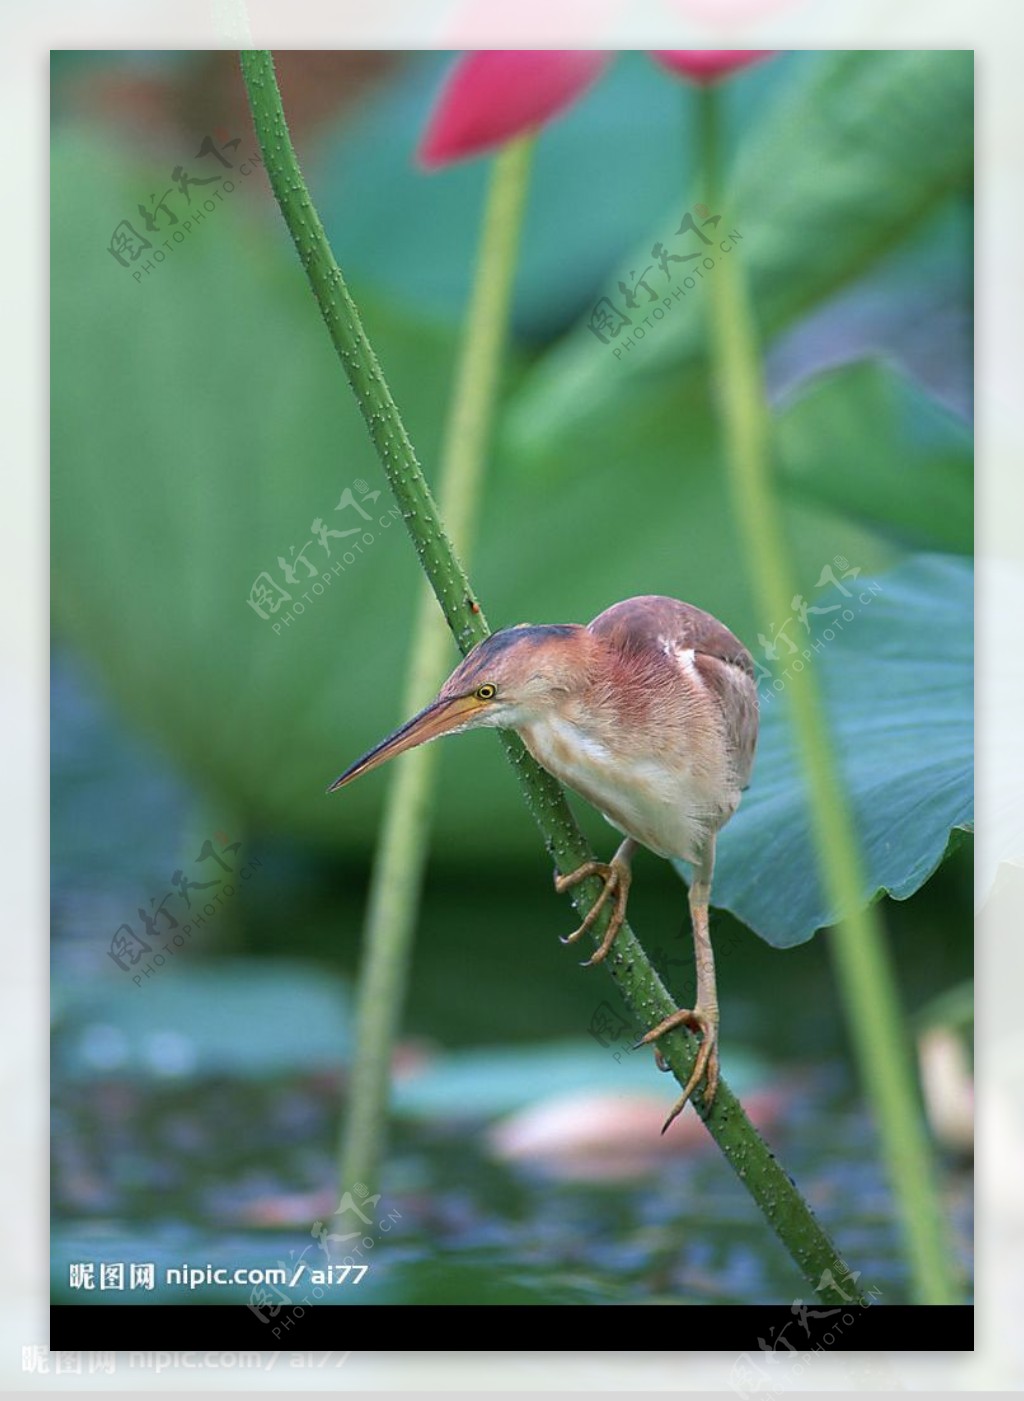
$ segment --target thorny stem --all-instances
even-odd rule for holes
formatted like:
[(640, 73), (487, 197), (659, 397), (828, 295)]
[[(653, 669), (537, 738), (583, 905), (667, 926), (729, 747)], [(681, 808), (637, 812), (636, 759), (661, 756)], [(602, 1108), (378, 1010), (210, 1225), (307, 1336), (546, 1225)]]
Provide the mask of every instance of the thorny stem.
[[(488, 634), (487, 622), (446, 534), (413, 449), (309, 195), (289, 136), (270, 52), (243, 51), (241, 61), (256, 130), (271, 185), (351, 387), (427, 577), (463, 654)], [(810, 1285), (822, 1299), (834, 1303), (850, 1302), (832, 1275), (840, 1257), (796, 1187), (752, 1125), (728, 1085), (720, 1080), (713, 1107), (708, 1110), (699, 1091), (694, 1095), (694, 1108)], [(558, 870), (569, 873), (592, 857), (557, 782), (531, 759), (515, 735), (501, 736), (526, 800)], [(640, 1028), (654, 1026), (676, 1008), (628, 924), (624, 923), (604, 964)], [(685, 1031), (666, 1036), (659, 1049), (681, 1087), (686, 1084), (695, 1059), (696, 1044)], [(602, 889), (599, 879), (591, 877), (573, 889), (572, 898), (577, 911), (584, 916)], [(601, 915), (593, 929), (598, 944), (608, 915)]]
[[(842, 918), (829, 935), (845, 1005), (849, 1031), (879, 1128), (884, 1157), (903, 1225), (915, 1295), (921, 1303), (951, 1303), (957, 1300), (928, 1140), (913, 1075), (895, 977), (878, 906), (866, 903), (860, 846), (841, 775), (835, 759), (815, 670), (809, 665), (787, 677), (794, 737), (804, 771), (818, 858), (826, 891)], [(761, 376), (759, 340), (742, 270), (734, 256), (720, 258), (709, 281), (711, 357), (719, 398), (727, 468), (735, 509), (745, 543), (753, 591), (768, 618), (789, 617), (796, 592), (771, 464), (771, 422)], [(699, 93), (705, 198), (717, 212), (721, 195), (718, 126), (719, 91), (711, 85)]]
[[(359, 979), (354, 1062), (348, 1092), (341, 1156), (341, 1191), (358, 1180), (379, 1187), (389, 1097), (391, 1055), (405, 999), (429, 836), (438, 746), (424, 746), (411, 751), (394, 770), (387, 793), (381, 832), (372, 871)], [(467, 552), (474, 533), (487, 450), (498, 391), (533, 141), (527, 138), (510, 144), (494, 160), (470, 303), (456, 373), (441, 459), (438, 499), (451, 536), (461, 551)], [(435, 693), (446, 673), (451, 639), (429, 587), (424, 585), (419, 603), (401, 714), (414, 714)]]

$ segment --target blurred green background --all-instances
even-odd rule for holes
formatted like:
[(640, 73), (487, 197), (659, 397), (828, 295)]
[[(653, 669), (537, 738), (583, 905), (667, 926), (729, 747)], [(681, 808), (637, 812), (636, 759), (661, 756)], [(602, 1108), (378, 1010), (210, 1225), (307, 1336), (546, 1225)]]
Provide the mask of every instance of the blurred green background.
[[(326, 800), (325, 784), (397, 722), (419, 570), (260, 169), (240, 169), (256, 147), (233, 54), (54, 54), (52, 178), (52, 461), (55, 1293), (66, 1299), (68, 1260), (182, 1257), (263, 1263), (320, 1253), (317, 1225), (330, 1215), (363, 898), (386, 785), (380, 777)], [(763, 332), (788, 530), (808, 601), (826, 567), (880, 583), (877, 599), (822, 655), (822, 668), (875, 888), (895, 893), (885, 909), (914, 1034), (962, 1024), (972, 963), (970, 900), (971, 431), (971, 55), (791, 53), (748, 70), (729, 84), (731, 183), (722, 226), (737, 229)], [(478, 733), (444, 745), (430, 867), (396, 1080), (399, 1117), (384, 1195), (368, 1214), (401, 1213), (376, 1243), (361, 1300), (753, 1301), (794, 1298), (803, 1286), (738, 1185), (695, 1133), (653, 1144), (671, 1088), (628, 1045), (605, 980), (559, 946), (572, 921), (494, 738)], [(491, 623), (584, 620), (631, 593), (666, 592), (712, 610), (748, 643), (769, 679), (779, 668), (763, 644), (779, 627), (750, 596), (718, 454), (698, 295), (620, 357), (586, 330), (592, 304), (679, 222), (693, 182), (691, 94), (642, 54), (629, 53), (538, 143), (514, 307), (514, 335), (472, 574)], [(724, 1072), (752, 1097), (771, 1140), (845, 1251), (897, 1303), (907, 1288), (867, 1109), (857, 1092), (832, 979), (800, 796), (784, 731), (784, 695), (767, 707), (755, 783), (723, 839), (713, 936), (719, 952)], [(433, 475), (480, 216), (487, 161), (423, 175), (412, 152), (451, 55), (290, 53), (277, 57), (283, 97), (311, 189), (428, 474)], [(680, 1000), (692, 976), (683, 887), (668, 863), (642, 857), (630, 905), (637, 929)], [(968, 1081), (930, 1073), (927, 1035), (918, 1042), (943, 1159), (943, 1183), (961, 1266), (969, 1270)], [(319, 526), (361, 529), (361, 551), (328, 583)], [(182, 902), (181, 881), (205, 882), (222, 901), (200, 926)], [(126, 220), (155, 246), (136, 259), (113, 232)], [(293, 597), (273, 612), (252, 589), (259, 576)], [(603, 854), (612, 833), (579, 802), (580, 819)], [(108, 956), (124, 924), (138, 939)], [(553, 1125), (537, 1115), (560, 1094)], [(335, 563), (351, 546), (328, 536)]]

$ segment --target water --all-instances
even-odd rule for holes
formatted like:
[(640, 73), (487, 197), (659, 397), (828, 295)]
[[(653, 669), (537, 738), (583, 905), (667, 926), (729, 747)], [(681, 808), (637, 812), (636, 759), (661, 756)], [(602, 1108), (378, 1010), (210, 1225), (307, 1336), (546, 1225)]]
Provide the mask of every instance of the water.
[[(259, 852), (259, 875), (141, 985), (106, 956), (112, 930), (163, 889), (176, 864), (229, 817), (207, 807), (143, 744), (125, 740), (74, 665), (59, 657), (54, 669), (54, 722), (59, 780), (54, 791), (53, 1271), (56, 1298), (83, 1299), (67, 1282), (72, 1261), (154, 1262), (155, 1290), (104, 1294), (103, 1300), (253, 1301), (251, 1286), (168, 1287), (162, 1275), (167, 1266), (304, 1267), (305, 1290), (312, 1270), (349, 1259), (368, 1265), (361, 1281), (315, 1287), (347, 1290), (345, 1302), (766, 1302), (806, 1297), (806, 1284), (700, 1126), (680, 1123), (661, 1141), (655, 1123), (674, 1098), (674, 1085), (619, 1036), (605, 1044), (590, 1032), (611, 985), (557, 943), (570, 914), (536, 869), (470, 872), (443, 858), (432, 865), (396, 1076), (398, 1110), (379, 1201), (356, 1183), (340, 1212), (335, 1157), (351, 1039), (351, 994), (366, 877), (365, 852), (346, 853), (327, 865), (294, 848), (244, 833), (238, 859)], [(781, 955), (742, 932), (722, 965), (723, 1070), (747, 1104), (760, 1107), (769, 1141), (847, 1258), (887, 1303), (907, 1301), (907, 1278), (869, 1114), (857, 1091), (822, 938)], [(932, 919), (933, 907), (961, 898), (954, 879), (893, 912), (901, 976), (918, 1002), (956, 980), (971, 956)], [(633, 891), (639, 929), (668, 929), (652, 951), (678, 996), (691, 976), (680, 937), (682, 893), (667, 865), (650, 861)], [(960, 1267), (969, 1272), (971, 1180), (965, 1163), (942, 1159), (943, 1187)], [(546, 1151), (511, 1162), (499, 1153), (500, 1127), (523, 1143), (537, 1110), (555, 1096), (562, 1107), (539, 1135)]]

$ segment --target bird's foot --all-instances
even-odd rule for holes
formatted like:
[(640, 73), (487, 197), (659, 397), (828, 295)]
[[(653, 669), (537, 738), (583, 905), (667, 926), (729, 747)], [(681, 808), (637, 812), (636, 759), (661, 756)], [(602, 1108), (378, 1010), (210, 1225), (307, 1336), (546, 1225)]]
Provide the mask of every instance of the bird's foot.
[[(717, 1089), (719, 1076), (718, 1035), (719, 1015), (706, 1013), (699, 1007), (677, 1010), (652, 1029), (637, 1043), (637, 1047), (652, 1044), (667, 1032), (682, 1026), (702, 1036), (693, 1070), (680, 1097), (672, 1109), (662, 1128), (663, 1134), (683, 1109), (702, 1079), (706, 1077), (703, 1098), (704, 1109), (709, 1109), (713, 1103)], [(659, 1069), (668, 1068), (656, 1047), (655, 1054)]]
[(614, 860), (610, 863), (591, 861), (585, 863), (569, 874), (555, 876), (555, 888), (559, 895), (593, 874), (600, 876), (604, 882), (602, 891), (578, 928), (560, 940), (565, 944), (572, 944), (591, 929), (609, 898), (614, 895), (614, 906), (600, 946), (582, 966), (591, 966), (604, 960), (624, 920), (631, 879), (631, 870), (627, 863)]

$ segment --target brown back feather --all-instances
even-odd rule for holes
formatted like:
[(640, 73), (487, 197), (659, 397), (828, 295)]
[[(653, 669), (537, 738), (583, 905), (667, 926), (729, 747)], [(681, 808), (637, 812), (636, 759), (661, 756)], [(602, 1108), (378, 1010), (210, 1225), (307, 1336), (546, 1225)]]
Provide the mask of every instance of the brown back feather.
[(590, 623), (588, 630), (626, 658), (654, 653), (664, 656), (662, 639), (669, 638), (678, 649), (693, 649), (696, 670), (717, 702), (734, 761), (737, 785), (742, 789), (749, 783), (758, 733), (758, 708), (754, 663), (749, 651), (729, 629), (712, 615), (692, 605), (666, 596), (649, 595), (635, 597), (611, 606)]

